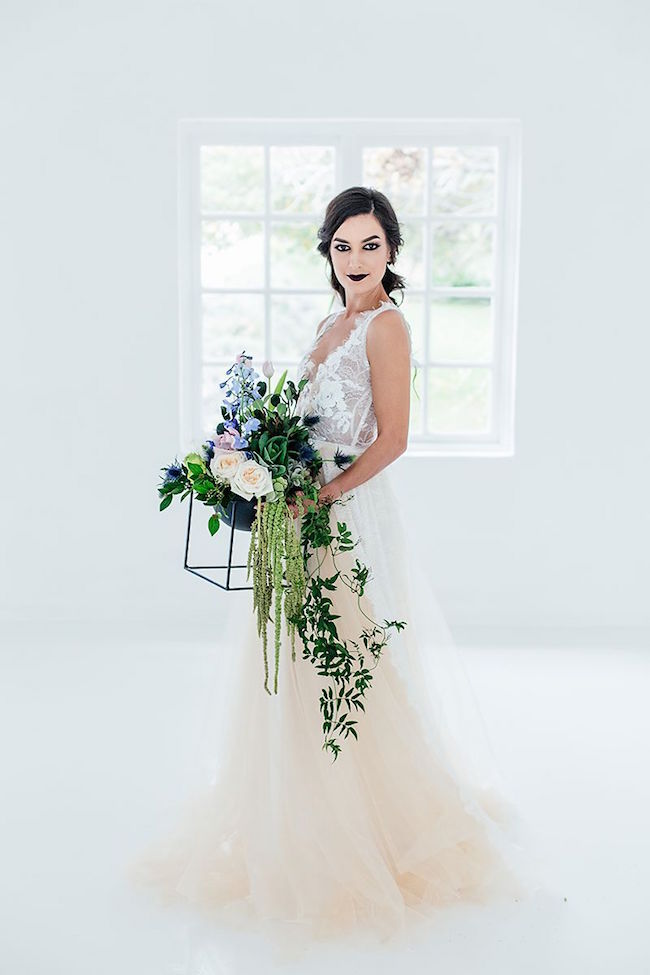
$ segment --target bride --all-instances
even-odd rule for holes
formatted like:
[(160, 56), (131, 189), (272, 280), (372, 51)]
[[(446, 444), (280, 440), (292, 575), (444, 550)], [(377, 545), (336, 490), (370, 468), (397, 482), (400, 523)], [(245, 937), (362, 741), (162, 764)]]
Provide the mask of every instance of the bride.
[[(156, 842), (130, 866), (133, 880), (157, 889), (166, 900), (185, 902), (231, 924), (251, 924), (284, 942), (290, 937), (301, 942), (365, 932), (385, 940), (453, 903), (519, 899), (532, 890), (514, 830), (522, 823), (503, 786), (469, 680), (427, 577), (436, 552), (421, 553), (415, 523), (429, 517), (428, 497), (404, 520), (388, 468), (407, 446), (412, 353), (410, 327), (391, 295), (404, 289), (404, 281), (391, 268), (403, 243), (395, 213), (387, 197), (372, 188), (352, 187), (330, 201), (318, 236), (340, 307), (322, 321), (298, 368), (296, 379), (307, 378), (295, 412), (317, 414), (315, 445), (324, 457), (318, 502), (333, 501), (330, 518), (345, 522), (357, 544), (346, 557), (370, 567), (362, 611), (354, 592), (340, 583), (330, 595), (340, 638), (358, 639), (367, 621), (405, 620), (406, 626), (391, 634), (376, 664), (363, 709), (356, 713), (358, 737), (346, 736), (335, 762), (323, 748), (322, 718), (318, 704), (324, 680), (301, 650), (298, 634), (294, 661), (284, 631), (277, 696), (263, 688), (262, 655), (248, 593), (229, 593), (218, 622), (220, 651), (229, 657), (228, 686), (213, 704), (215, 727), (209, 735), (214, 757), (210, 783), (189, 802), (173, 833)], [(342, 469), (333, 460), (339, 447), (357, 458)], [(326, 558), (318, 571), (324, 576), (337, 570)]]

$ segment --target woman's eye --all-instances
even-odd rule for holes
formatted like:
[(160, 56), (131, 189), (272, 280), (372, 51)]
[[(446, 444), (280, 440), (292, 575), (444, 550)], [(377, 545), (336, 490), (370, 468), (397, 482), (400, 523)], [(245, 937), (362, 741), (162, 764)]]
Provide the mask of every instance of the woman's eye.
[[(380, 245), (375, 242), (370, 242), (364, 246), (372, 248), (372, 250), (377, 249)], [(349, 249), (346, 245), (338, 244), (334, 246), (336, 250), (344, 250)]]

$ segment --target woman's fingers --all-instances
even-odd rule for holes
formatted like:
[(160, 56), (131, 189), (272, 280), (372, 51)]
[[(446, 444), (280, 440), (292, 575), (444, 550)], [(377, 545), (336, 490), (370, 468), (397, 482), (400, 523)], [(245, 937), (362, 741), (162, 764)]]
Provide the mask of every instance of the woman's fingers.
[(314, 511), (318, 509), (319, 505), (318, 501), (315, 501), (305, 495), (301, 492), (296, 498), (299, 498), (301, 502), (302, 512), (300, 509), (297, 500), (292, 500), (287, 502), (287, 505), (291, 511), (294, 518), (296, 518), (308, 511)]

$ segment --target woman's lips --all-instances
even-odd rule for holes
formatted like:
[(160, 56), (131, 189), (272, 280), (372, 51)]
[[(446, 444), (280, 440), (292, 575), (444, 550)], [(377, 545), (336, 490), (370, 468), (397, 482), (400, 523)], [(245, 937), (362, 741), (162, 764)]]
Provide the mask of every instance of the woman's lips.
[(368, 275), (366, 274), (361, 274), (357, 275), (349, 274), (348, 277), (355, 281), (359, 281), (366, 277)]

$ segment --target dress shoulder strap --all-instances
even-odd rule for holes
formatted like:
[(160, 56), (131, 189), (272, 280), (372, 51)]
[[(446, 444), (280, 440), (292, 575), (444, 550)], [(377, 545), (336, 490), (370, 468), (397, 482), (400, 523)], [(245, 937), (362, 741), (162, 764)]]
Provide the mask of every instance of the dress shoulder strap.
[(336, 317), (338, 313), (334, 312), (327, 316), (323, 321), (321, 326), (317, 330), (316, 339), (320, 338), (329, 327), (332, 323)]

